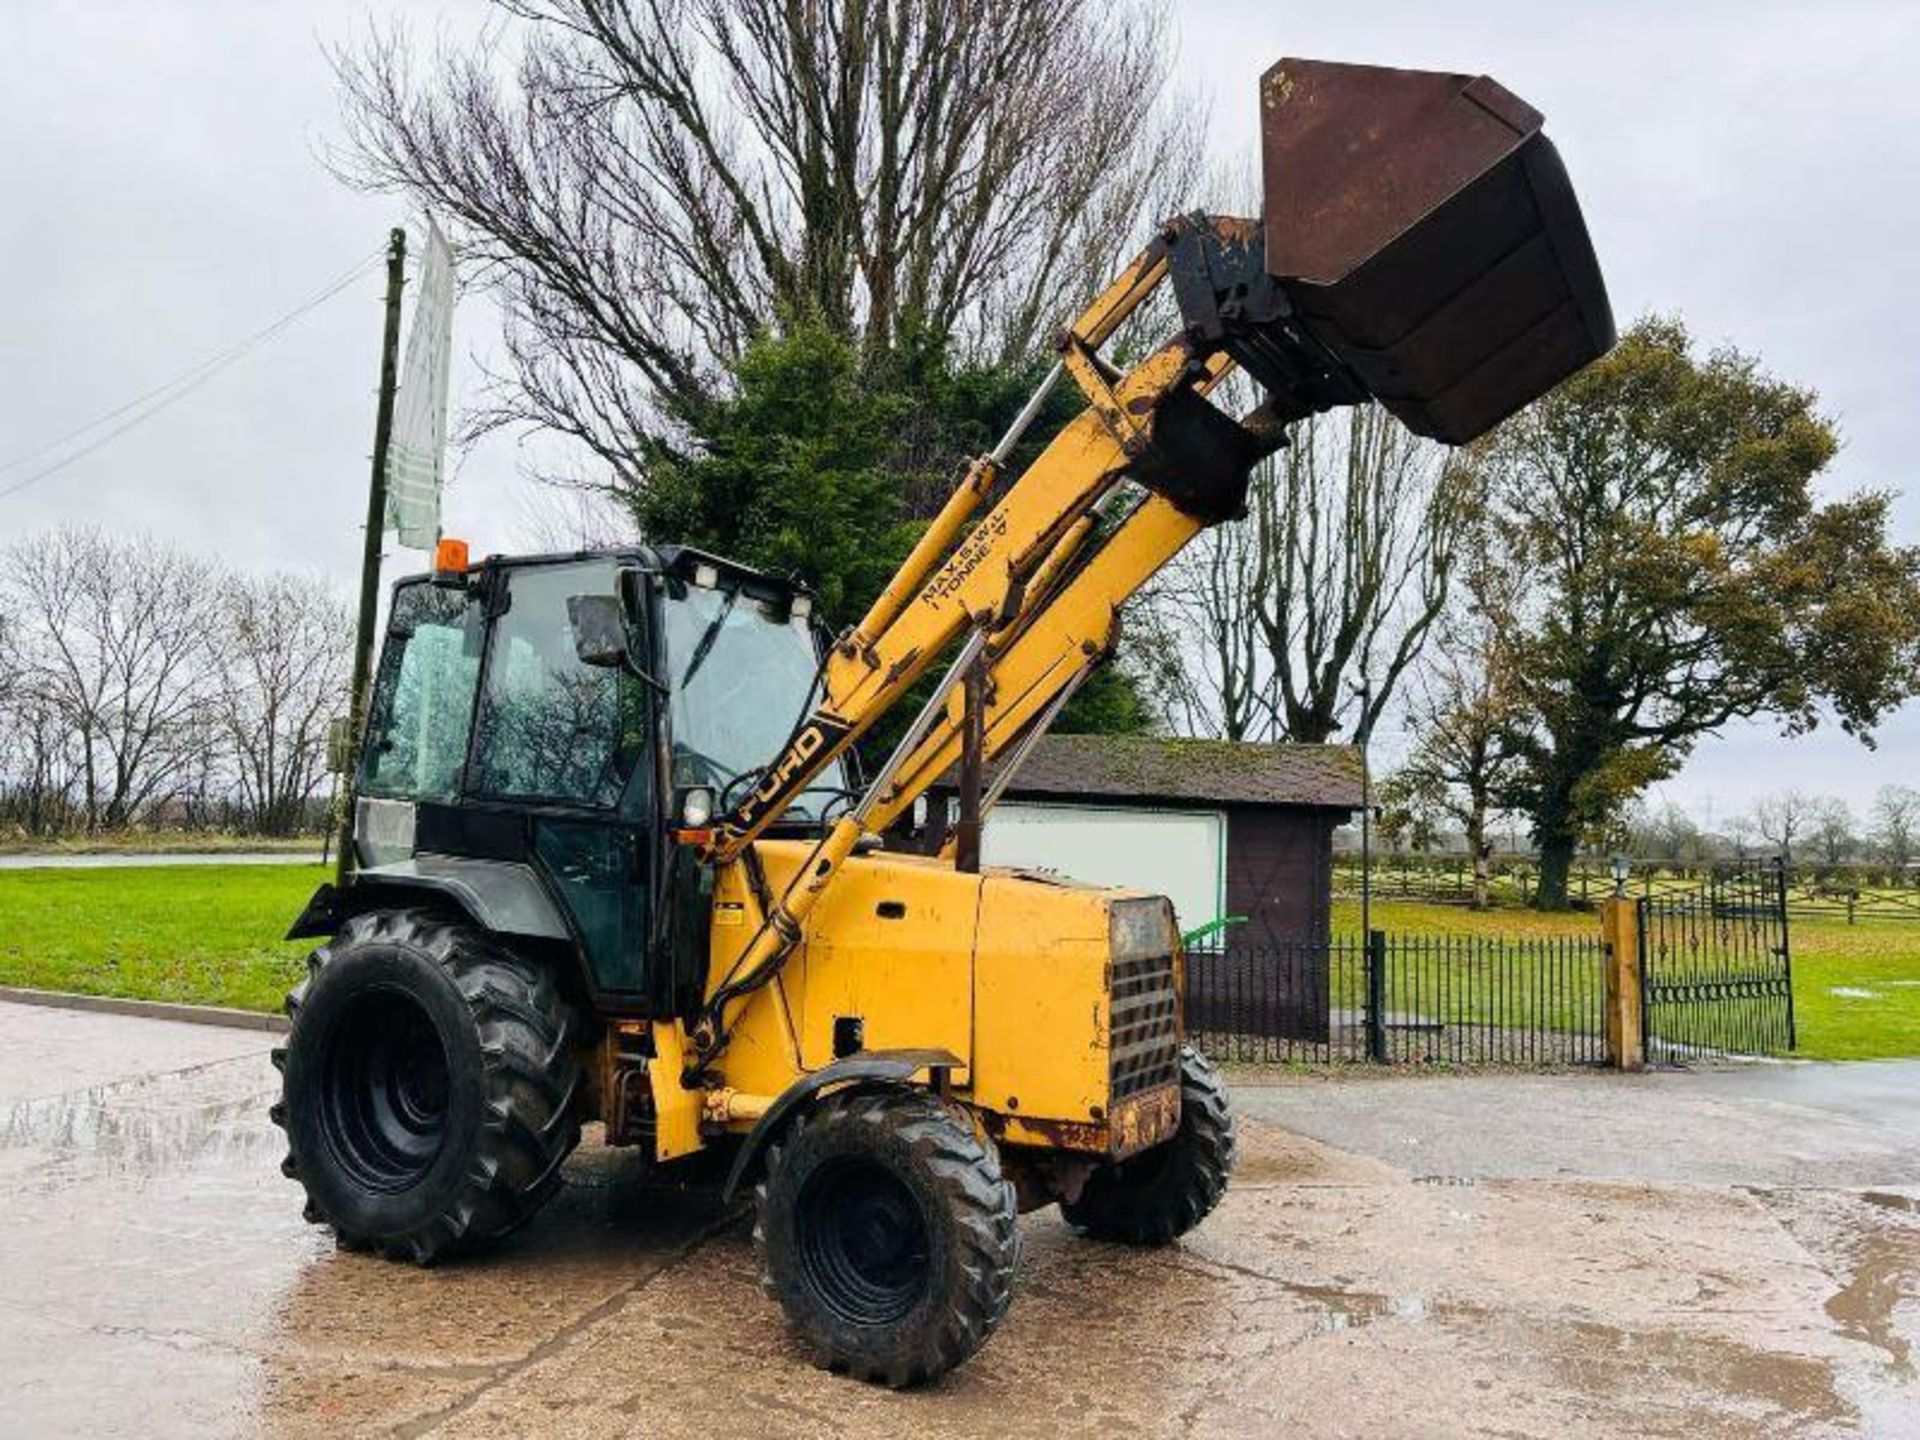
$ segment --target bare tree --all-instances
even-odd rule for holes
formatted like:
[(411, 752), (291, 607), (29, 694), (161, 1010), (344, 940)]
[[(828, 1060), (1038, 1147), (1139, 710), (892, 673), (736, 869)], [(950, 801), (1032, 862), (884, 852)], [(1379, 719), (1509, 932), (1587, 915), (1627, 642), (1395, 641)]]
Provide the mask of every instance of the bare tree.
[(1782, 856), (1790, 860), (1795, 840), (1804, 834), (1813, 818), (1815, 803), (1814, 799), (1796, 790), (1789, 790), (1782, 793), (1763, 797), (1755, 803), (1752, 814), (1755, 830)]
[(1856, 820), (1850, 808), (1843, 799), (1833, 796), (1822, 796), (1814, 798), (1810, 809), (1808, 836), (1826, 865), (1838, 865), (1848, 859), (1858, 845)]
[(1920, 789), (1889, 783), (1878, 790), (1872, 808), (1872, 840), (1882, 859), (1902, 870), (1911, 863), (1920, 844)]
[(16, 617), (0, 612), (0, 823), (30, 835), (56, 834), (71, 826), (78, 773), (71, 734), (27, 683), (22, 627)]
[(1462, 584), (1444, 616), (1408, 706), (1408, 722), (1416, 738), (1413, 753), (1383, 788), (1387, 797), (1440, 813), (1461, 827), (1473, 867), (1472, 907), (1483, 910), (1488, 905), (1493, 820), (1505, 808), (1522, 774), (1530, 719), (1504, 638), (1515, 584), (1497, 556), (1477, 542), (1468, 549)]
[(1167, 724), (1175, 733), (1240, 741), (1273, 739), (1273, 708), (1260, 691), (1269, 682), (1262, 661), (1261, 634), (1253, 616), (1255, 590), (1268, 583), (1271, 566), (1250, 523), (1228, 523), (1202, 535), (1170, 565), (1129, 610), (1124, 649)]
[(71, 831), (79, 817), (78, 794), (81, 773), (75, 737), (56, 711), (30, 690), (13, 693), (0, 711), (0, 819), (28, 835), (49, 836)]
[(1681, 807), (1670, 801), (1653, 810), (1637, 800), (1628, 804), (1630, 850), (1634, 855), (1677, 865), (1694, 865), (1706, 857), (1709, 838), (1698, 823)]
[(214, 709), (247, 825), (260, 834), (284, 835), (296, 832), (324, 774), (329, 720), (344, 709), (353, 630), (352, 615), (343, 601), (319, 583), (287, 575), (230, 578), (222, 593), (218, 637), (221, 671)]
[(397, 30), (336, 53), (348, 144), (337, 166), (355, 184), (406, 195), (455, 224), (472, 271), (504, 307), (511, 369), (475, 426), (531, 422), (579, 440), (628, 486), (642, 485), (646, 442), (679, 432), (753, 334), (811, 320), (882, 349), (904, 334), (951, 336), (976, 357), (1025, 356), (1170, 206), (1182, 156), (1201, 152), (1198, 116), (1164, 98), (1171, 53), (1160, 11), (1133, 0), (559, 0), (495, 0), (509, 23), (476, 50), (418, 59)]
[(84, 823), (89, 830), (126, 826), (161, 796), (192, 758), (191, 728), (209, 700), (209, 636), (217, 607), (217, 585), (212, 565), (181, 552), (139, 541), (111, 539), (94, 530), (67, 528), (8, 547), (0, 587), (20, 629), (18, 690), (65, 730), (77, 748)]
[[(1259, 468), (1250, 487), (1247, 519), (1207, 531), (1171, 566), (1149, 594), (1158, 644), (1177, 646), (1186, 664), (1161, 699), (1174, 728), (1235, 738), (1324, 742), (1339, 732), (1370, 728), (1382, 716), (1443, 612), (1468, 513), (1464, 480), (1440, 447), (1416, 437), (1376, 406), (1303, 420), (1292, 432), (1289, 445)], [(1369, 703), (1361, 707), (1357, 681), (1369, 680)]]
[(560, 553), (633, 544), (640, 539), (632, 513), (615, 502), (603, 491), (585, 488), (540, 486), (522, 491), (518, 497), (518, 527), (525, 543), (537, 551)]

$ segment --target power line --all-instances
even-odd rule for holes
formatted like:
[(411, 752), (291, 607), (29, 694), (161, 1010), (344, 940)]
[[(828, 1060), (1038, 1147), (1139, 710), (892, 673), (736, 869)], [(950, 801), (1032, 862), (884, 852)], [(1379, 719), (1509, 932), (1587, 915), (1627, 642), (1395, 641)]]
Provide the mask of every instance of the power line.
[(0, 489), (0, 500), (11, 496), (73, 464), (120, 436), (171, 407), (292, 325), (367, 273), (384, 256), (384, 248), (374, 251), (313, 296), (253, 334), (168, 381), (141, 394), (56, 439), (0, 465), (0, 475), (52, 453), (116, 420), (120, 421), (75, 450)]

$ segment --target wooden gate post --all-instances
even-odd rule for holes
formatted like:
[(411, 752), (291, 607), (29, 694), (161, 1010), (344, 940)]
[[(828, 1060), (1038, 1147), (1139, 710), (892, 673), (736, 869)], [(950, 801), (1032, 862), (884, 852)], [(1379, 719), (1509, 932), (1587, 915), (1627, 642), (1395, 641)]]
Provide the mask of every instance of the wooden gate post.
[(1601, 922), (1607, 949), (1605, 976), (1605, 1030), (1609, 1062), (1619, 1070), (1637, 1071), (1644, 1068), (1643, 994), (1639, 937), (1638, 900), (1623, 893), (1613, 894), (1602, 903)]

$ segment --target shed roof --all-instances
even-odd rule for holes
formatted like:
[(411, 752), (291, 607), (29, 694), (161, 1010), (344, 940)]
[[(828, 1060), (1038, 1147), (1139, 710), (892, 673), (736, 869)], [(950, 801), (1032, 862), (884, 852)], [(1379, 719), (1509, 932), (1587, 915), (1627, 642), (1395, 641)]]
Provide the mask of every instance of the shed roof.
[(1009, 796), (1152, 800), (1170, 802), (1302, 807), (1356, 811), (1362, 807), (1361, 759), (1356, 746), (1281, 743), (1267, 744), (1152, 736), (1047, 735), (1040, 739), (1006, 791)]

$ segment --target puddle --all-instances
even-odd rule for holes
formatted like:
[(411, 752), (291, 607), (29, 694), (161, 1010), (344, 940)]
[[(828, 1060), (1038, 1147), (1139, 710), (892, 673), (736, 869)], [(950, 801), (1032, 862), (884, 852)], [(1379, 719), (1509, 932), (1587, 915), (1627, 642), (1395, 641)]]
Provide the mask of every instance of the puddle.
[(1855, 1402), (1842, 1392), (1835, 1365), (1823, 1359), (1758, 1348), (1727, 1337), (1668, 1328), (1621, 1327), (1590, 1321), (1531, 1316), (1475, 1302), (1355, 1289), (1338, 1282), (1318, 1283), (1300, 1281), (1210, 1257), (1203, 1264), (1258, 1279), (1315, 1308), (1314, 1334), (1323, 1335), (1354, 1331), (1387, 1321), (1464, 1327), (1491, 1336), (1509, 1333), (1516, 1321), (1525, 1324), (1524, 1348), (1536, 1348), (1581, 1393), (1630, 1394), (1642, 1389), (1654, 1373), (1699, 1396), (1717, 1396), (1798, 1424), (1848, 1422), (1859, 1414)]
[[(1912, 1339), (1902, 1324), (1901, 1307), (1920, 1303), (1920, 1230), (1896, 1223), (1861, 1226), (1849, 1247), (1851, 1271), (1842, 1287), (1826, 1300), (1824, 1309), (1843, 1335), (1872, 1346), (1886, 1357), (1888, 1371), (1899, 1380), (1915, 1378)], [(1869, 1191), (1861, 1197), (1867, 1203), (1905, 1213), (1920, 1212), (1920, 1203), (1906, 1196)]]
[(1667, 1329), (1627, 1329), (1595, 1322), (1575, 1321), (1544, 1347), (1550, 1359), (1582, 1390), (1608, 1389), (1616, 1393), (1645, 1389), (1654, 1373), (1696, 1389), (1761, 1406), (1799, 1424), (1844, 1422), (1856, 1418), (1856, 1407), (1840, 1390), (1834, 1366), (1826, 1360), (1759, 1349), (1728, 1338)]
[(275, 1091), (257, 1080), (257, 1056), (218, 1060), (183, 1070), (112, 1082), (64, 1094), (16, 1103), (0, 1112), (0, 1150), (39, 1152), (49, 1158), (32, 1173), (41, 1181), (64, 1182), (85, 1173), (154, 1175), (183, 1168), (243, 1166), (278, 1157), (283, 1143), (265, 1117)]
[(1434, 1299), (1414, 1293), (1395, 1294), (1356, 1289), (1337, 1279), (1331, 1282), (1303, 1281), (1211, 1256), (1193, 1258), (1210, 1272), (1224, 1271), (1260, 1281), (1312, 1306), (1318, 1312), (1312, 1329), (1318, 1335), (1359, 1329), (1381, 1321), (1396, 1320), (1417, 1323), (1428, 1321), (1484, 1320), (1491, 1312), (1476, 1303)]
[[(1328, 1290), (1311, 1296), (1325, 1309), (1315, 1326), (1315, 1332), (1321, 1334), (1336, 1333), (1362, 1327), (1383, 1319), (1419, 1322), (1428, 1319), (1436, 1307), (1424, 1297), (1416, 1295), (1388, 1296), (1362, 1292)], [(1312, 1292), (1318, 1287), (1301, 1287)]]
[(1920, 1213), (1920, 1198), (1889, 1192), (1868, 1191), (1862, 1193), (1860, 1197), (1864, 1202), (1878, 1207), (1906, 1213)]

